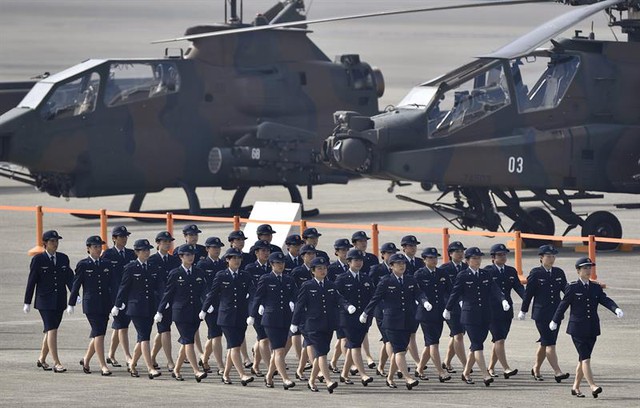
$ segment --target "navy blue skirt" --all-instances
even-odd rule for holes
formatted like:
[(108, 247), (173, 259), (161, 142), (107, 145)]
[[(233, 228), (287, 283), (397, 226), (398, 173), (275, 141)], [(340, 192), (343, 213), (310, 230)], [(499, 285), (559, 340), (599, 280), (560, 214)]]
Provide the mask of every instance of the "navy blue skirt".
[(389, 341), (387, 336), (386, 335), (386, 330), (382, 328), (382, 318), (378, 319), (377, 317), (376, 320), (376, 324), (380, 333), (381, 333), (381, 337), (380, 341), (384, 342), (382, 343), (386, 343)]
[(218, 326), (217, 321), (218, 316), (217, 313), (211, 313), (206, 315), (205, 320), (208, 328), (207, 339), (211, 339), (222, 336), (222, 329)]
[(342, 339), (346, 337), (347, 337), (346, 332), (343, 328), (337, 328), (336, 331), (336, 335), (337, 339)]
[(346, 343), (346, 347), (352, 349), (357, 348), (361, 348), (365, 337), (366, 337), (368, 330), (367, 325), (359, 324), (357, 327), (345, 327), (344, 329), (347, 339)]
[(118, 316), (115, 316), (112, 323), (111, 328), (115, 330), (126, 329), (129, 327), (131, 320), (130, 316), (129, 316), (125, 313), (119, 313)]
[(289, 330), (286, 328), (264, 327), (264, 331), (265, 330), (270, 343), (271, 350), (275, 350), (277, 349), (284, 348), (286, 345), (289, 333)]
[(137, 343), (150, 340), (151, 331), (153, 326), (153, 317), (141, 316), (135, 316), (131, 317), (131, 321), (132, 320), (137, 333)]
[(263, 326), (256, 320), (256, 321), (253, 325), (255, 331), (257, 335), (257, 340), (259, 341), (267, 338), (268, 337), (266, 332)]
[(591, 358), (591, 355), (596, 342), (596, 337), (590, 338), (578, 337), (572, 336), (573, 343), (578, 353), (578, 360), (581, 361), (586, 360)]
[(106, 333), (109, 318), (109, 314), (86, 314), (86, 317), (89, 322), (91, 327), (90, 338), (98, 337), (100, 336), (104, 336)]
[(483, 350), (485, 341), (488, 335), (489, 329), (487, 325), (466, 324), (465, 328), (471, 344), (470, 347), (470, 351), (478, 351)]
[(171, 331), (172, 319), (172, 310), (173, 309), (169, 308), (164, 310), (162, 320), (158, 323), (156, 324), (157, 332), (160, 333), (169, 332)]
[(450, 335), (448, 336), (453, 337), (458, 334), (463, 334), (465, 333), (465, 329), (460, 320), (462, 315), (458, 314), (451, 314), (451, 319), (447, 320), (447, 324), (450, 330)]
[(491, 341), (495, 343), (497, 341), (506, 339), (510, 329), (512, 323), (512, 319), (504, 320), (500, 320), (492, 319), (489, 328), (492, 335), (492, 339)]
[(408, 346), (412, 332), (408, 330), (400, 330), (386, 329), (386, 335), (388, 339), (392, 346), (393, 353), (399, 353), (407, 351)]
[(43, 334), (51, 330), (55, 330), (59, 328), (62, 318), (64, 310), (43, 310), (39, 309), (40, 314), (43, 322)]
[(421, 326), (423, 334), (426, 347), (439, 344), (439, 340), (442, 334), (444, 324), (442, 320), (437, 321), (421, 322)]
[(242, 327), (228, 326), (221, 326), (221, 329), (224, 335), (226, 341), (227, 349), (231, 349), (233, 348), (240, 347), (245, 340), (246, 326)]
[(559, 329), (553, 331), (549, 329), (550, 320), (537, 320), (535, 321), (540, 337), (538, 340), (542, 346), (551, 346), (556, 345)]
[(314, 358), (316, 358), (327, 355), (330, 349), (330, 345), (333, 335), (333, 331), (308, 331), (305, 335), (305, 342), (308, 346), (312, 346), (314, 350)]
[(178, 342), (184, 345), (193, 344), (195, 341), (195, 336), (200, 324), (199, 320), (195, 322), (182, 322), (180, 323), (176, 322), (175, 324), (177, 328), (180, 335)]

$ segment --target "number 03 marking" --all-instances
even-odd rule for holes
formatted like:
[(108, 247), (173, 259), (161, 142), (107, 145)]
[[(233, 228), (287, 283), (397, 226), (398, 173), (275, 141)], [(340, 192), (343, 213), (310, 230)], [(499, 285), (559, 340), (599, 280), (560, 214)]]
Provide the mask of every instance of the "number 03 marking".
[(523, 165), (524, 161), (522, 157), (514, 157), (512, 156), (508, 158), (508, 172), (511, 173), (517, 173), (519, 174), (523, 172)]

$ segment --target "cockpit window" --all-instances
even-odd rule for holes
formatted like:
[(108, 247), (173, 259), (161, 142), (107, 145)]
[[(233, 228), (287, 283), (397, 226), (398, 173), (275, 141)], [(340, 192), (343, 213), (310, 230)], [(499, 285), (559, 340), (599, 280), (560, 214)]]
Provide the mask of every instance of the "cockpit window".
[(512, 60), (510, 67), (513, 77), (519, 112), (523, 113), (554, 108), (560, 103), (574, 77), (579, 65), (579, 58), (575, 56), (550, 57), (534, 56)]
[(431, 104), (428, 114), (428, 120), (429, 136), (434, 137), (441, 137), (486, 117), (507, 106), (511, 103), (507, 79), (502, 65), (495, 65), (490, 68), (457, 85), (453, 84), (453, 88), (436, 98), (436, 101)]
[(51, 120), (83, 115), (94, 111), (96, 106), (100, 83), (100, 75), (94, 71), (70, 82), (62, 83), (55, 88), (53, 92), (46, 100), (40, 112), (42, 117), (46, 120)]
[(131, 63), (121, 62), (110, 64), (109, 75), (105, 89), (104, 102), (107, 107), (137, 102), (151, 98), (173, 93), (178, 92), (180, 87), (180, 77), (177, 69), (174, 63), (166, 62), (155, 62), (143, 63), (133, 62)]

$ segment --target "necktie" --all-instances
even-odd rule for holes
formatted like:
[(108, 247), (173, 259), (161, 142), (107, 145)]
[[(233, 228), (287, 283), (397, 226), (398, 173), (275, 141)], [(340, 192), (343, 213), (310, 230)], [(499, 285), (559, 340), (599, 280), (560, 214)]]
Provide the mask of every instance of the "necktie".
[(501, 275), (504, 271), (504, 268), (502, 267), (501, 268), (500, 266), (499, 271)]
[(402, 286), (403, 284), (403, 279), (404, 278), (400, 277), (398, 279), (400, 285)]
[(262, 269), (264, 273), (268, 272), (267, 269), (267, 265), (265, 264), (266, 265), (262, 265)]
[(411, 259), (410, 263), (412, 267), (415, 267), (415, 259)]
[(191, 272), (190, 268), (189, 270), (188, 268), (186, 272), (187, 276), (190, 276)]
[(356, 282), (359, 283), (359, 274), (356, 274), (355, 277)]
[(97, 268), (99, 265), (99, 260), (95, 260), (94, 263)]
[(147, 264), (145, 263), (142, 264), (142, 269), (145, 271), (147, 271)]
[(457, 272), (460, 272), (461, 270), (461, 263), (460, 265), (458, 264), (455, 265)]
[(234, 272), (232, 272), (232, 279), (235, 280), (236, 278), (236, 273)]
[(168, 257), (169, 256), (165, 255), (161, 258), (163, 259), (163, 263), (165, 263), (166, 265), (168, 258)]
[(348, 269), (348, 265), (344, 264), (343, 266), (342, 264), (343, 269), (345, 272), (348, 271), (349, 267)]
[(280, 284), (282, 281), (282, 277), (281, 275), (277, 275), (277, 279)]
[(124, 250), (120, 250), (119, 253), (122, 258), (125, 259), (125, 252)]
[(50, 260), (53, 265), (55, 265), (55, 256), (50, 256)]
[(320, 281), (319, 284), (322, 289), (324, 289), (324, 281)]

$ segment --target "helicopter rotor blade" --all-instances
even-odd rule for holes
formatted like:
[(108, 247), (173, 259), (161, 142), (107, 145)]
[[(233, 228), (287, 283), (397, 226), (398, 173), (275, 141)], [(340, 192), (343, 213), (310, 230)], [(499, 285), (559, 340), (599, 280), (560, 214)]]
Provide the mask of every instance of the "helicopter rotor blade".
[(193, 40), (210, 37), (251, 32), (306, 25), (349, 20), (405, 14), (424, 12), (486, 7), (496, 6), (515, 5), (534, 3), (544, 3), (553, 1), (551, 0), (498, 0), (479, 3), (467, 3), (450, 6), (443, 6), (408, 9), (386, 11), (345, 16), (318, 19), (297, 21), (240, 28), (184, 36), (171, 39), (166, 39), (153, 41), (152, 44), (164, 43), (188, 40)]
[(608, 0), (603, 2), (592, 4), (566, 13), (540, 26), (510, 43), (495, 51), (484, 55), (478, 56), (478, 58), (495, 59), (512, 59), (529, 53), (533, 51), (541, 45), (552, 39), (574, 25), (581, 21), (598, 12), (626, 1), (627, 0)]

